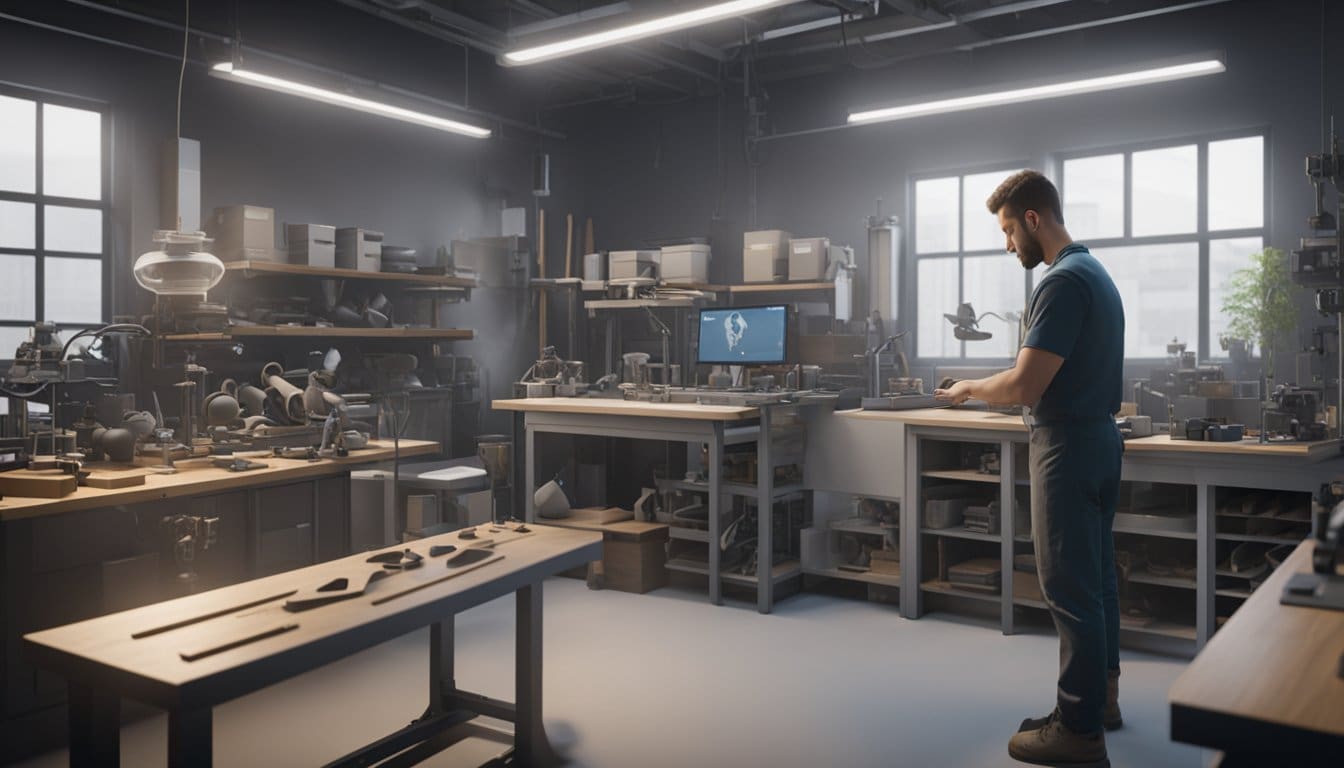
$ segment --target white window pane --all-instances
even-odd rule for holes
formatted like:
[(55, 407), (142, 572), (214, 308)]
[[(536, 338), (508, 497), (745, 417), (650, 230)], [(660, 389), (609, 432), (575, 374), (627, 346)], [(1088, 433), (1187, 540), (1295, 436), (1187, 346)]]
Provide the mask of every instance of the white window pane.
[(101, 210), (55, 206), (44, 206), (44, 242), (46, 250), (85, 253), (101, 253), (103, 248), (102, 214)]
[(0, 359), (7, 360), (13, 360), (16, 351), (21, 343), (29, 339), (31, 335), (30, 329), (26, 327), (12, 326), (0, 326)]
[[(1024, 305), (1024, 270), (1015, 255), (968, 257), (964, 260), (964, 301), (971, 303), (978, 316), (990, 311), (1002, 317), (1008, 313), (1022, 314)], [(985, 317), (980, 324), (980, 329), (994, 334), (990, 340), (966, 342), (965, 353), (966, 358), (1010, 358), (1016, 355), (1018, 348), (1018, 322), (1007, 323), (993, 317)]]
[(101, 113), (47, 104), (43, 106), (43, 191), (48, 195), (96, 200), (101, 198)]
[(1173, 336), (1195, 348), (1198, 340), (1198, 243), (1177, 243), (1096, 249), (1092, 252), (1105, 266), (1117, 286), (1124, 306), (1126, 327), (1125, 355), (1129, 358), (1160, 358), (1166, 356), (1166, 346)]
[(36, 103), (28, 100), (0, 96), (0, 190), (27, 193), (35, 193), (36, 187)]
[(35, 204), (10, 201), (0, 201), (0, 247), (27, 249), (35, 248)]
[[(0, 275), (4, 275), (0, 282), (0, 320), (31, 320), (36, 317), (35, 296), (35, 257), (20, 255), (0, 255)], [(12, 353), (12, 349), (0, 345), (0, 357)]]
[(987, 211), (986, 202), (995, 189), (1017, 170), (1007, 170), (963, 176), (963, 233), (962, 251), (993, 250), (1006, 250), (1006, 238), (998, 224), (997, 217)]
[(1135, 236), (1173, 234), (1193, 232), (1197, 229), (1197, 149), (1194, 144), (1132, 153), (1132, 231)]
[(960, 343), (953, 335), (953, 326), (943, 317), (944, 313), (955, 314), (959, 303), (958, 262), (957, 258), (919, 259), (917, 273), (917, 313), (918, 357), (960, 357)]
[(1208, 217), (1210, 230), (1259, 228), (1263, 225), (1264, 191), (1264, 168), (1263, 137), (1256, 136), (1229, 140), (1210, 142), (1208, 146)]
[(1123, 237), (1124, 205), (1124, 163), (1122, 154), (1115, 154), (1066, 160), (1063, 169), (1063, 204), (1066, 227), (1072, 236), (1080, 240)]
[(916, 253), (927, 253), (954, 252), (958, 250), (958, 178), (949, 178), (921, 180), (916, 182), (916, 206), (915, 211)]
[[(1210, 290), (1209, 313), (1209, 335), (1212, 357), (1227, 357), (1219, 343), (1219, 337), (1226, 331), (1228, 320), (1222, 308), (1230, 289), (1229, 283), (1235, 271), (1251, 266), (1251, 255), (1263, 250), (1263, 239), (1258, 237), (1230, 239), (1211, 240), (1209, 246), (1209, 286)], [(1256, 340), (1250, 340), (1254, 346)]]
[(102, 260), (61, 257), (47, 257), (44, 261), (44, 314), (46, 320), (62, 323), (99, 323), (102, 318)]

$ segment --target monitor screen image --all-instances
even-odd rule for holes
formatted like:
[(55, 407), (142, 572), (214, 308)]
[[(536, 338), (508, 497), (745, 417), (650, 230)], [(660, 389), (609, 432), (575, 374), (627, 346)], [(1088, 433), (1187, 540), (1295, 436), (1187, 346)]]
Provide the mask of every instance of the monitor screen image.
[(737, 307), (700, 310), (698, 362), (702, 364), (739, 365), (784, 364), (786, 357), (787, 308), (783, 305), (756, 307)]

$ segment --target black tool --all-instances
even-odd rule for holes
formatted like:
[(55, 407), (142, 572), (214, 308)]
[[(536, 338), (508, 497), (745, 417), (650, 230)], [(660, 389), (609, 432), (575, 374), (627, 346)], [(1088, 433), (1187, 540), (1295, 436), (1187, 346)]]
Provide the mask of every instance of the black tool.
[(488, 549), (482, 548), (468, 548), (450, 557), (446, 562), (447, 567), (452, 568), (457, 568), (469, 565), (491, 558), (495, 553)]
[(299, 625), (294, 623), (284, 625), (280, 625), (218, 645), (196, 650), (182, 651), (178, 655), (185, 661), (190, 662), (249, 644), (261, 640), (272, 637), (297, 629)]
[(406, 549), (399, 552), (395, 551), (384, 552), (373, 555), (365, 560), (369, 563), (380, 563), (385, 568), (391, 570), (411, 569), (420, 566), (424, 558), (410, 549)]
[(477, 537), (476, 532), (474, 528), (469, 528), (464, 530), (459, 533), (459, 539), (476, 539)]
[(456, 545), (433, 545), (429, 551), (429, 555), (431, 558), (440, 556), (451, 553), (457, 550)]

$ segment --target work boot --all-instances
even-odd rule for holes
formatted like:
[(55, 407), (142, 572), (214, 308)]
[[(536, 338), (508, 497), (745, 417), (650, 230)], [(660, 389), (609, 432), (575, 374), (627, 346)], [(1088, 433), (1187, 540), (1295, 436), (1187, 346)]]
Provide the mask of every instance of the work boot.
[(1053, 766), (1086, 766), (1090, 768), (1109, 768), (1110, 764), (1107, 755), (1103, 730), (1093, 734), (1077, 734), (1062, 723), (1057, 709), (1050, 714), (1042, 728), (1019, 732), (1011, 738), (1008, 747), (1009, 755), (1016, 760), (1033, 764)]
[[(1118, 730), (1124, 725), (1118, 703), (1118, 679), (1121, 671), (1117, 669), (1107, 671), (1106, 696), (1106, 701), (1103, 713), (1103, 726), (1105, 730), (1110, 731)], [(1019, 732), (1039, 729), (1045, 725), (1048, 720), (1048, 716), (1044, 717), (1024, 719), (1019, 727)]]

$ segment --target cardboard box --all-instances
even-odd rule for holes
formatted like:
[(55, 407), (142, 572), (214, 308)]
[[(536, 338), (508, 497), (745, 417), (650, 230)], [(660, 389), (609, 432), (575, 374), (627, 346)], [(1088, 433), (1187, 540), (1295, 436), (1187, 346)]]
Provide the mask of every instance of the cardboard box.
[(368, 272), (381, 272), (381, 253), (383, 237), (382, 232), (358, 228), (338, 228), (335, 233), (335, 267)]
[(255, 205), (238, 205), (216, 208), (209, 222), (208, 232), (214, 240), (211, 252), (223, 261), (257, 260), (266, 261), (279, 261), (275, 241), (275, 222), (274, 209)]
[(638, 251), (612, 251), (609, 255), (609, 261), (608, 280), (639, 278), (659, 279), (660, 252), (651, 250), (642, 250)]
[(785, 279), (788, 272), (788, 242), (791, 236), (787, 231), (779, 230), (746, 231), (743, 236), (743, 283), (764, 282), (773, 282)]
[(708, 267), (711, 254), (711, 246), (702, 244), (689, 244), (665, 247), (661, 250), (659, 267), (662, 281), (669, 283), (690, 284), (704, 284), (708, 282)]
[(830, 244), (829, 238), (815, 238), (789, 239), (788, 273), (788, 281), (817, 281), (824, 278), (828, 265)]
[(899, 550), (872, 550), (870, 558), (870, 569), (872, 573), (895, 576), (900, 576), (901, 570), (899, 556)]
[(288, 254), (290, 263), (318, 267), (331, 268), (335, 266), (335, 227), (326, 225), (310, 224), (288, 224), (287, 229)]

